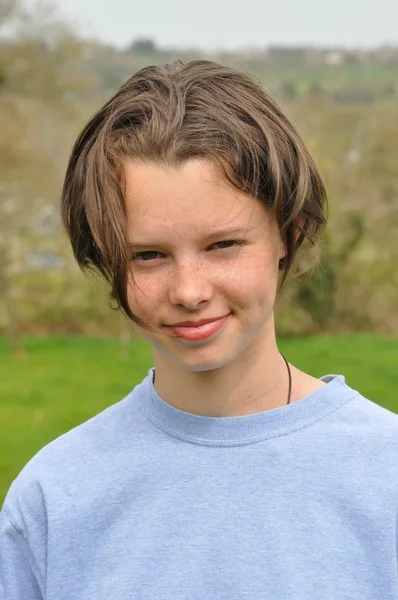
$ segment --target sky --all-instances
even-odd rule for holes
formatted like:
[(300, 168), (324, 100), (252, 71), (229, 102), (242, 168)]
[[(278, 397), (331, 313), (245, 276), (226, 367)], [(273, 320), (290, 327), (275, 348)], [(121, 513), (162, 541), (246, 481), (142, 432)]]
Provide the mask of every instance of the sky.
[(272, 44), (291, 45), (313, 45), (369, 48), (386, 44), (398, 44), (398, 0), (207, 0), (137, 0), (53, 0), (60, 14), (73, 20), (79, 27), (81, 33), (119, 47), (125, 47), (137, 38), (148, 37), (162, 47), (188, 47), (207, 50), (246, 48), (263, 48)]

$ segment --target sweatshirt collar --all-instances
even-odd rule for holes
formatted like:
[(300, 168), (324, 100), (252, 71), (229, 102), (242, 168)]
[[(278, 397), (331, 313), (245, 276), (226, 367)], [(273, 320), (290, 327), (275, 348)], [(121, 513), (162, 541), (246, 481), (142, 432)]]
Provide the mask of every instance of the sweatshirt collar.
[(191, 443), (216, 446), (231, 446), (251, 444), (291, 433), (310, 425), (332, 413), (349, 401), (358, 396), (358, 392), (348, 386), (343, 375), (326, 375), (320, 378), (326, 385), (300, 400), (288, 405), (248, 415), (227, 417), (208, 417), (185, 412), (165, 402), (157, 393), (153, 383), (154, 368), (150, 368), (147, 376), (136, 389), (140, 405), (147, 418), (160, 429), (170, 435)]

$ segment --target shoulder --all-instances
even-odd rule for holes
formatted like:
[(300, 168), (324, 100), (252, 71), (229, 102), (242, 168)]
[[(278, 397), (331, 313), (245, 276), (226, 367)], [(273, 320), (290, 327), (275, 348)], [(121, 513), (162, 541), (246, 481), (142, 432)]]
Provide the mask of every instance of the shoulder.
[(12, 483), (5, 500), (3, 507), (11, 517), (14, 512), (21, 513), (36, 510), (43, 511), (45, 506), (58, 498), (66, 497), (89, 485), (94, 473), (101, 473), (101, 469), (118, 455), (125, 453), (126, 444), (133, 438), (137, 424), (137, 414), (136, 387), (126, 397), (46, 445), (32, 457)]
[(322, 406), (322, 417), (309, 429), (305, 453), (320, 470), (325, 469), (326, 479), (343, 491), (354, 489), (372, 500), (375, 506), (385, 504), (380, 510), (386, 510), (387, 504), (397, 510), (398, 498), (398, 415), (382, 406), (348, 383), (343, 375), (329, 375), (321, 378), (327, 385), (315, 392), (313, 406), (319, 402)]
[(360, 440), (369, 447), (373, 449), (374, 455), (379, 461), (380, 468), (386, 470), (389, 463), (398, 479), (398, 415), (384, 407), (362, 395), (358, 394), (351, 404), (350, 409), (352, 421), (355, 422), (355, 430), (357, 434), (357, 439)]
[(330, 385), (330, 382), (344, 391), (349, 401), (343, 404), (332, 419), (336, 430), (351, 446), (354, 454), (362, 452), (368, 456), (372, 455), (383, 461), (384, 467), (389, 461), (398, 475), (398, 414), (384, 407), (354, 388), (349, 386), (343, 375), (337, 376), (326, 376), (321, 379)]
[(376, 430), (379, 434), (396, 435), (398, 434), (398, 414), (384, 407), (377, 402), (364, 395), (360, 391), (354, 390), (356, 393), (351, 403), (351, 410), (355, 415), (356, 426), (360, 428), (363, 427), (365, 430), (372, 429)]

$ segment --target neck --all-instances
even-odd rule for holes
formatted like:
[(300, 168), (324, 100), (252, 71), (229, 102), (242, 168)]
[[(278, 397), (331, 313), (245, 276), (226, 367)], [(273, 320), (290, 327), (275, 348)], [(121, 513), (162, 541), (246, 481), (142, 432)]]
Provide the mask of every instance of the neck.
[(165, 356), (154, 350), (155, 380), (155, 388), (160, 397), (166, 402), (183, 411), (203, 416), (217, 417), (240, 416), (256, 413), (286, 405), (289, 391), (289, 376), (285, 362), (278, 349), (274, 334), (272, 337), (257, 339), (244, 352), (227, 364), (211, 371), (190, 371), (167, 360)]

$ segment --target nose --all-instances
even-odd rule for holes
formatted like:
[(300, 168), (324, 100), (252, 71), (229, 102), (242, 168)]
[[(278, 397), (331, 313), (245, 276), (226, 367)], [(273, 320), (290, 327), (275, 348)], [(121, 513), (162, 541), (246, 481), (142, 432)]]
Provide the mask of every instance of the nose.
[(190, 310), (194, 310), (201, 304), (210, 300), (213, 294), (213, 288), (209, 274), (200, 262), (194, 261), (188, 261), (183, 264), (176, 265), (170, 272), (169, 277), (169, 298), (172, 303), (176, 305), (181, 305)]

